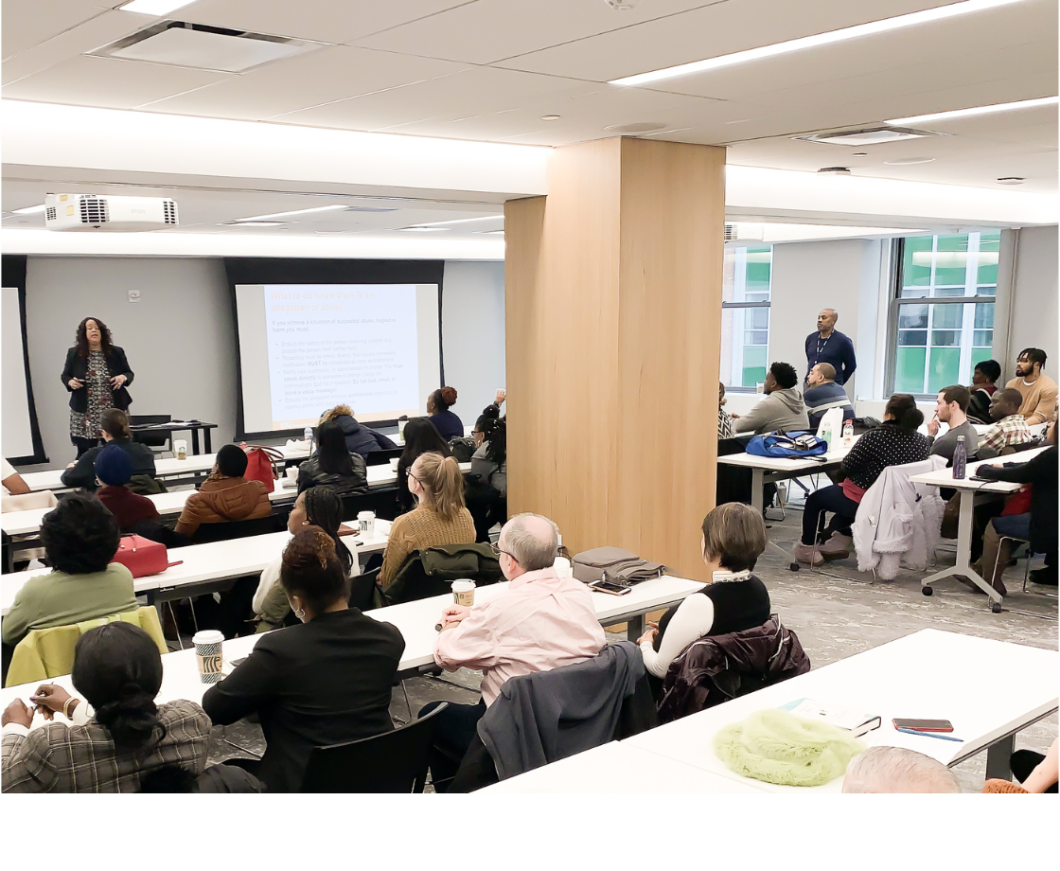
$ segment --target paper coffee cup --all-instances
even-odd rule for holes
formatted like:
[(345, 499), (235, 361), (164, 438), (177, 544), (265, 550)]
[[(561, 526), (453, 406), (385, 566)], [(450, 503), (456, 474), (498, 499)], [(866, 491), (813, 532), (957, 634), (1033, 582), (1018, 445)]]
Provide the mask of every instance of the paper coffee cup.
[(359, 529), (362, 534), (369, 535), (374, 534), (375, 515), (373, 511), (360, 511), (357, 516)]
[(222, 678), (222, 643), (225, 637), (219, 630), (201, 630), (194, 635), (192, 640), (195, 648), (201, 683), (212, 684), (220, 682)]
[(396, 473), (398, 469), (399, 458), (390, 458), (389, 462), (391, 470)]
[(475, 587), (475, 583), (471, 580), (463, 579), (465, 580), (457, 580), (452, 583), (452, 589), (455, 604), (470, 607), (474, 605)]
[(563, 557), (557, 557), (554, 562), (554, 567), (559, 578), (572, 578), (572, 569), (570, 560)]
[(177, 439), (173, 442), (175, 457), (180, 460), (185, 460), (187, 457), (187, 441), (182, 439)]
[(293, 481), (297, 479), (299, 468), (298, 466), (290, 466), (284, 471), (288, 479)]

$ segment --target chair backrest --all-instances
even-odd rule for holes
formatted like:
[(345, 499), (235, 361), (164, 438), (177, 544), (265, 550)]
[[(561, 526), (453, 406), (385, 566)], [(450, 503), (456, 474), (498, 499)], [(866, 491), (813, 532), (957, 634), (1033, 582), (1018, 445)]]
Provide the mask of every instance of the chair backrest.
[(348, 602), (349, 606), (357, 608), (363, 612), (371, 610), (382, 605), (376, 599), (377, 582), (381, 567), (351, 578), (350, 594)]
[(266, 534), (281, 531), (285, 525), (284, 515), (275, 513), (264, 517), (255, 519), (201, 524), (193, 537), (194, 543), (198, 544), (215, 542)]
[(429, 750), (433, 742), (438, 714), (448, 706), (444, 702), (428, 714), (397, 729), (372, 737), (342, 744), (313, 748), (300, 789), (304, 793), (422, 793), (426, 782)]
[(342, 518), (343, 522), (356, 520), (358, 512), (368, 510), (378, 513), (377, 509), (381, 501), (379, 494), (372, 492), (367, 493), (342, 495)]
[[(162, 447), (168, 448), (171, 444), (172, 432), (132, 432), (133, 440), (153, 448)], [(172, 415), (129, 415), (128, 420), (130, 426), (168, 423), (172, 421)]]
[(476, 543), (427, 548), (410, 554), (385, 592), (387, 600), (392, 604), (414, 601), (451, 592), (451, 582), (458, 579), (470, 579), (480, 586), (491, 584), (503, 580), (498, 559), (488, 544)]
[(366, 466), (371, 466), (384, 465), (389, 463), (391, 459), (399, 459), (403, 452), (403, 448), (397, 448), (393, 449), (382, 449), (369, 452), (365, 457)]
[(168, 651), (156, 609), (152, 605), (121, 613), (84, 621), (80, 623), (31, 631), (15, 646), (5, 685), (11, 686), (43, 680), (70, 673), (73, 666), (75, 645), (84, 632), (109, 622), (119, 621), (132, 623), (147, 632), (163, 654)]

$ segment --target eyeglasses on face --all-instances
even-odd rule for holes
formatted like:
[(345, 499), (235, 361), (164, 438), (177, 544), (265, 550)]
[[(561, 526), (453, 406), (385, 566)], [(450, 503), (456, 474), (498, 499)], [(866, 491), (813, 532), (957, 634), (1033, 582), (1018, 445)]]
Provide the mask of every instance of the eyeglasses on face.
[(502, 554), (508, 555), (513, 561), (518, 562), (518, 560), (509, 552), (501, 549), (498, 544), (494, 543), (490, 543), (490, 548), (498, 557)]

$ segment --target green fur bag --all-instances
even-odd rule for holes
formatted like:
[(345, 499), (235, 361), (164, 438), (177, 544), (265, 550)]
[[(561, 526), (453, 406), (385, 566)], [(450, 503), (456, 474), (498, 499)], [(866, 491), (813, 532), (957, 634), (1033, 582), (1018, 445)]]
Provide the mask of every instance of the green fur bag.
[(866, 748), (865, 744), (845, 730), (775, 709), (768, 709), (754, 713), (741, 722), (731, 724), (721, 729), (714, 738), (714, 751), (732, 770), (740, 775), (770, 783), (793, 786), (819, 786), (843, 775), (851, 759)]

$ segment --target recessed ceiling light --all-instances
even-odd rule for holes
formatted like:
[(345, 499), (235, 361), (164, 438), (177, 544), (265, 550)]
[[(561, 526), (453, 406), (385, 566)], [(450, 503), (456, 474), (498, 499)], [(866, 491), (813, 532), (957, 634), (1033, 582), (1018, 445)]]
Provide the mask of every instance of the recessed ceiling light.
[(39, 213), (44, 211), (46, 207), (44, 204), (41, 204), (13, 210), (12, 214), (23, 215), (34, 214)]
[(630, 86), (643, 85), (674, 77), (698, 73), (742, 63), (835, 43), (855, 38), (884, 32), (1011, 4), (1023, 0), (965, 0), (960, 2), (859, 25), (747, 50), (613, 80), (608, 84)]
[(1025, 182), (1025, 178), (1019, 177), (1003, 177), (996, 180), (997, 184), (1008, 185), (1020, 185)]
[(847, 176), (851, 175), (851, 170), (847, 167), (835, 166), (833, 167), (824, 167), (817, 170), (818, 174), (847, 175)]
[(282, 222), (258, 221), (248, 222), (235, 221), (219, 224), (219, 226), (240, 227), (277, 227), (282, 225)]
[(403, 228), (398, 228), (404, 232), (423, 232), (446, 231), (448, 227), (432, 226), (410, 226)]
[(883, 123), (894, 125), (903, 125), (930, 122), (960, 118), (1013, 110), (1024, 109), (1058, 104), (1060, 97), (1050, 97), (983, 106), (930, 114), (887, 120)]
[(665, 129), (667, 125), (662, 123), (652, 122), (636, 122), (627, 124), (609, 126), (604, 128), (606, 131), (626, 134), (630, 134), (654, 132)]
[(937, 159), (933, 157), (910, 157), (883, 161), (884, 165), (895, 166), (903, 166), (923, 164), (935, 161)]
[(541, 116), (541, 120), (546, 121), (553, 121), (558, 120), (562, 117), (560, 115), (552, 114)]
[(194, 0), (135, 0), (120, 7), (121, 11), (126, 11), (158, 16), (163, 15), (194, 2)]
[(868, 152), (856, 152), (851, 156), (860, 157), (868, 156)]
[(503, 229), (494, 229), (496, 230), (476, 231), (480, 234), (484, 235), (499, 234), (503, 235), (506, 231)]
[(504, 215), (496, 215), (483, 217), (463, 219), (456, 219), (448, 221), (428, 222), (419, 223), (411, 227), (415, 228), (445, 227), (450, 225), (491, 221), (503, 220)]
[(349, 207), (345, 205), (330, 205), (319, 207), (289, 211), (236, 219), (238, 223), (249, 222), (258, 222), (277, 218), (330, 211), (345, 210)]

